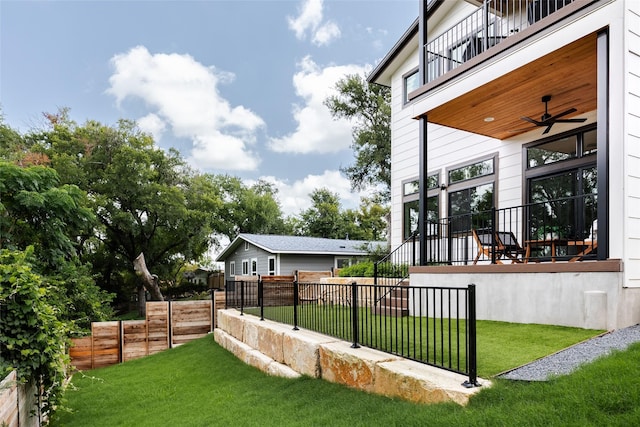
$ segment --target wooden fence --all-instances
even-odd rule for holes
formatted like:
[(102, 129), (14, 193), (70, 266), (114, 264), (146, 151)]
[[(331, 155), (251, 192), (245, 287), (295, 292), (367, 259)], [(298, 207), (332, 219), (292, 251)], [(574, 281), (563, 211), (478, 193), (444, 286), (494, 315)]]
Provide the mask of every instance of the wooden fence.
[(93, 322), (91, 336), (73, 339), (69, 353), (72, 366), (79, 370), (85, 370), (108, 366), (153, 354), (201, 337), (212, 331), (216, 323), (216, 311), (224, 307), (224, 292), (215, 292), (215, 310), (211, 309), (212, 300), (150, 302), (146, 302), (146, 320), (139, 320), (100, 322)]
[(9, 373), (5, 378), (0, 381), (0, 425), (11, 427), (37, 427), (41, 425), (41, 419), (38, 409), (37, 388), (34, 382), (27, 384), (22, 384), (17, 381), (16, 370)]

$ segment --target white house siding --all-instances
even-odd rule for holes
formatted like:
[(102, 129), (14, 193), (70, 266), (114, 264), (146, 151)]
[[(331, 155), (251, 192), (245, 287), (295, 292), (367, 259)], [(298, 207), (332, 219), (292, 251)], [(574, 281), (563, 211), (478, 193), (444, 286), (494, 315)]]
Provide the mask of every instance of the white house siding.
[(633, 0), (627, 0), (625, 6), (625, 29), (624, 58), (625, 64), (624, 77), (625, 85), (624, 90), (625, 102), (624, 106), (625, 116), (624, 131), (627, 173), (625, 186), (627, 195), (625, 210), (626, 222), (624, 231), (626, 236), (625, 244), (626, 262), (625, 266), (626, 276), (625, 284), (630, 287), (640, 287), (640, 2)]

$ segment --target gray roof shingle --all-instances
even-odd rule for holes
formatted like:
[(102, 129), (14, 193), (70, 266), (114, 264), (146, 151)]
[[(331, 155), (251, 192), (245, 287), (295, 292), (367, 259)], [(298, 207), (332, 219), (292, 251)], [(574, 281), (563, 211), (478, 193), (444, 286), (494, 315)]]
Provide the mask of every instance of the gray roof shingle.
[(351, 255), (367, 255), (367, 248), (385, 247), (387, 242), (381, 241), (372, 241), (337, 239), (330, 239), (313, 237), (253, 234), (242, 233), (237, 236), (225, 250), (217, 257), (217, 261), (223, 261), (242, 241), (246, 241), (267, 251), (273, 253), (285, 253)]

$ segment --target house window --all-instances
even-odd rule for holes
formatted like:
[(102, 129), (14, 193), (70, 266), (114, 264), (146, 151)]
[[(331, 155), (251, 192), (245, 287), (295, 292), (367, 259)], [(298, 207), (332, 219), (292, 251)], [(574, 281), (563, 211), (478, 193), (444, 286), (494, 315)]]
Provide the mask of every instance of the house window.
[(235, 276), (235, 261), (231, 261), (230, 263), (229, 272), (229, 276), (231, 277)]
[(335, 264), (336, 268), (340, 269), (343, 268), (348, 267), (356, 263), (356, 260), (352, 258), (344, 257), (336, 257), (335, 260)]
[[(594, 222), (597, 217), (597, 129), (591, 127), (574, 133), (554, 137), (525, 146), (525, 175), (527, 186), (527, 202), (530, 206), (528, 214), (528, 233), (531, 239), (557, 238), (562, 239), (582, 239), (593, 237)], [(562, 255), (562, 249), (558, 253)]]
[(491, 226), (491, 209), (494, 205), (494, 189), (496, 156), (486, 159), (482, 159), (466, 164), (452, 168), (447, 171), (448, 181), (448, 214), (451, 218), (451, 231), (468, 231), (472, 228), (485, 228)]
[(245, 241), (244, 244), (244, 250), (247, 251), (248, 251), (250, 247), (249, 242)]
[(245, 275), (249, 275), (249, 261), (245, 259), (246, 260), (242, 260), (242, 275), (247, 276)]
[(404, 104), (409, 103), (409, 94), (413, 91), (419, 88), (419, 69), (417, 68), (403, 76), (403, 82)]
[(268, 259), (268, 275), (272, 276), (276, 274), (276, 261), (275, 257), (271, 256), (269, 256)]
[[(408, 238), (414, 233), (418, 231), (419, 225), (419, 181), (415, 179), (402, 183), (403, 195), (403, 232), (404, 240)], [(436, 224), (439, 218), (439, 175), (438, 173), (427, 176), (427, 211), (424, 219), (428, 222), (427, 230), (433, 230), (437, 229)]]
[(252, 260), (251, 258), (251, 274), (252, 276), (256, 276), (258, 273), (258, 263), (257, 258), (253, 258)]

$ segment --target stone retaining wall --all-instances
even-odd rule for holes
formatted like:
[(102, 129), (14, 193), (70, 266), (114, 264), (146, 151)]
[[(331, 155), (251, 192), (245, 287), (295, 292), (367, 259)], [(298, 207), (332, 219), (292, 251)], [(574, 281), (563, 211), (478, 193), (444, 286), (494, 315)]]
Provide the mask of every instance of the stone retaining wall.
[[(324, 335), (305, 330), (293, 331), (291, 326), (257, 318), (247, 314), (241, 315), (235, 310), (219, 310), (218, 315), (218, 327), (214, 332), (215, 341), (246, 363), (256, 367), (269, 374), (291, 378), (306, 375), (346, 385), (358, 389), (391, 397), (397, 397), (419, 403), (455, 402), (464, 406), (473, 394), (477, 393), (481, 388), (466, 389), (462, 384), (468, 377), (364, 347), (353, 349), (350, 343)], [(478, 379), (484, 388), (491, 385), (487, 380)]]

